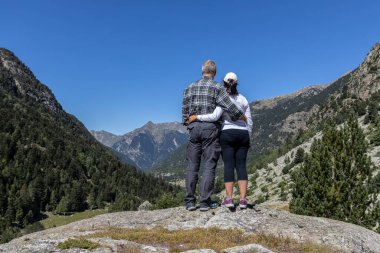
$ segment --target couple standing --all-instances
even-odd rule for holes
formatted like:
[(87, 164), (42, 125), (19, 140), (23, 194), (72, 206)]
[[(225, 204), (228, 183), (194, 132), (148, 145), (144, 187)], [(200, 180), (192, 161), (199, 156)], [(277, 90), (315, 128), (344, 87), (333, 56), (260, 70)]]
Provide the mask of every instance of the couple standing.
[(238, 178), (238, 182), (240, 193), (240, 208), (247, 208), (247, 202), (246, 195), (248, 180), (246, 166), (246, 158), (250, 143), (250, 134), (252, 126), (252, 122), (249, 105), (245, 97), (238, 93), (237, 88), (237, 75), (231, 72), (226, 75), (223, 81), (223, 87), (218, 85), (214, 80), (216, 73), (216, 65), (214, 61), (208, 60), (202, 64), (202, 78), (188, 86), (185, 90), (183, 95), (182, 116), (183, 123), (187, 126), (190, 135), (186, 154), (187, 165), (186, 178), (186, 198), (185, 196), (186, 209), (190, 211), (196, 210), (195, 200), (196, 202), (195, 194), (201, 160), (202, 157), (204, 169), (200, 186), (200, 211), (206, 211), (212, 208), (217, 208), (219, 204), (211, 200), (214, 188), (216, 166), (221, 152), (224, 164), (224, 179), (226, 191), (226, 198), (221, 205), (228, 207), (234, 207), (233, 197), (234, 173), (236, 168)]

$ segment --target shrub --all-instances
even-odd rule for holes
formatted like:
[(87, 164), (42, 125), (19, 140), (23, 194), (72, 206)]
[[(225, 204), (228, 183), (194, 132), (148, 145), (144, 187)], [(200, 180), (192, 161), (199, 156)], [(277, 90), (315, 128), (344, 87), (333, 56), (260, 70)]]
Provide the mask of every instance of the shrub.
[(264, 195), (260, 195), (254, 203), (256, 204), (260, 204), (266, 201), (266, 199)]
[(263, 186), (261, 189), (262, 192), (268, 192), (268, 187), (267, 186)]
[(284, 175), (289, 173), (290, 170), (294, 167), (294, 163), (290, 163), (290, 164), (285, 165), (283, 169), (282, 168), (282, 172)]
[(256, 180), (259, 176), (259, 174), (260, 173), (256, 172), (251, 176), (250, 181), (251, 185), (252, 189), (253, 189), (257, 188), (257, 184)]
[(97, 243), (84, 239), (69, 239), (65, 241), (58, 244), (58, 248), (63, 250), (65, 249), (78, 248), (92, 250), (97, 248), (101, 246), (99, 243)]
[(174, 207), (181, 205), (183, 202), (183, 198), (181, 199), (178, 197), (174, 196), (171, 194), (167, 194), (165, 193), (159, 198), (157, 200), (152, 206), (152, 210), (158, 209), (162, 209)]

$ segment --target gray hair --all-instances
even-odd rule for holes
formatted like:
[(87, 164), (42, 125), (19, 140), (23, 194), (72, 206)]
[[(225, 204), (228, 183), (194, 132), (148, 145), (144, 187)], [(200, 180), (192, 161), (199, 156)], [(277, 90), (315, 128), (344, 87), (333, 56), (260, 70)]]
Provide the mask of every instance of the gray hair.
[(214, 74), (215, 76), (216, 72), (216, 63), (212, 60), (207, 60), (203, 63), (202, 68), (202, 74)]

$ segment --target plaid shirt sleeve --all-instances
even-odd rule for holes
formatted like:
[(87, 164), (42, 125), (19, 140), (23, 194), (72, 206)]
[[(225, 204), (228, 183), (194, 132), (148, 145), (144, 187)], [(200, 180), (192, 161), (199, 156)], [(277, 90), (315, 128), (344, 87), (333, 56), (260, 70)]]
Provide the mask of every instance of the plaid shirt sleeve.
[(223, 88), (218, 88), (219, 92), (216, 99), (217, 105), (221, 106), (224, 109), (228, 112), (232, 120), (237, 120), (244, 114), (238, 108), (230, 99), (227, 93)]
[(185, 90), (183, 94), (182, 109), (182, 122), (185, 126), (186, 125), (188, 124), (189, 108), (189, 97), (188, 92), (189, 94), (189, 88), (185, 89)]

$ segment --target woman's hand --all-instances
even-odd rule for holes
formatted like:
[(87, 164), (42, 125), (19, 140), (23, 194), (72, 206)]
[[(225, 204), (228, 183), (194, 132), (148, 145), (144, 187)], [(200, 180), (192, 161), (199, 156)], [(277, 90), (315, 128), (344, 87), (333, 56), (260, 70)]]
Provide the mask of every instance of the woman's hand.
[(247, 118), (244, 114), (238, 119), (245, 121), (247, 124)]
[(189, 123), (191, 123), (197, 120), (197, 115), (190, 115), (188, 121), (189, 119)]

